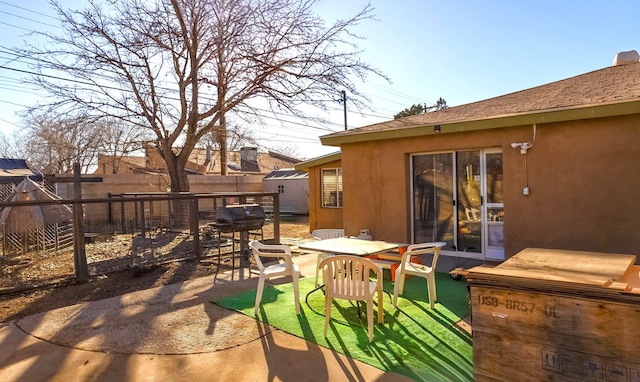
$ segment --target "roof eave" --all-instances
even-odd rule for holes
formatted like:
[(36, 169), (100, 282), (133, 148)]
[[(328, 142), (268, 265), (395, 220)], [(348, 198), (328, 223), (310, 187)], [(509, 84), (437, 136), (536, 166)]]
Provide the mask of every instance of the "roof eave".
[[(495, 116), (484, 119), (443, 123), (437, 123), (377, 131), (359, 132), (355, 130), (352, 134), (328, 135), (320, 137), (321, 143), (326, 146), (340, 146), (344, 144), (371, 141), (413, 137), (420, 136), (472, 131), (527, 125), (568, 121), (617, 116), (640, 113), (640, 100), (636, 99), (632, 101), (556, 109), (517, 114)], [(434, 125), (440, 125), (440, 132), (434, 132)]]
[(295, 170), (304, 171), (308, 171), (310, 168), (319, 166), (328, 163), (340, 160), (341, 158), (341, 153), (339, 152), (330, 154), (312, 159), (311, 160), (305, 161), (298, 163), (294, 166)]

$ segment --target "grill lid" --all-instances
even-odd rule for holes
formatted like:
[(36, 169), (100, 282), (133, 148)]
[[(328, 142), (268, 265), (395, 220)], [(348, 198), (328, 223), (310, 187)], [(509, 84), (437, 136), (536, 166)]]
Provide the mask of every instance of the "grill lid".
[(240, 231), (260, 228), (264, 225), (266, 217), (263, 208), (256, 204), (247, 204), (243, 205), (232, 205), (219, 208), (216, 213), (216, 223), (219, 225), (224, 226), (229, 230)]

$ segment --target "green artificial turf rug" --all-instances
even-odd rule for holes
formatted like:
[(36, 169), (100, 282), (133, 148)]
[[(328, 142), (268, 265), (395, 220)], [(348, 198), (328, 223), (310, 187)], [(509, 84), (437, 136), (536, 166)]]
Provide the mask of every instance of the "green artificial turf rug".
[[(447, 274), (436, 273), (438, 302), (432, 311), (429, 306), (425, 279), (414, 277), (407, 279), (403, 295), (399, 297), (397, 309), (393, 308), (389, 294), (384, 293), (384, 325), (378, 325), (375, 316), (374, 337), (372, 344), (368, 340), (366, 310), (365, 303), (361, 305), (359, 318), (356, 302), (335, 299), (326, 339), (323, 334), (324, 326), (324, 293), (319, 290), (309, 295), (307, 304), (304, 297), (313, 289), (314, 278), (303, 278), (299, 279), (301, 311), (299, 317), (295, 313), (292, 284), (266, 285), (257, 319), (286, 332), (336, 351), (385, 371), (392, 371), (419, 381), (473, 381), (472, 354), (472, 340), (470, 335), (455, 324), (469, 313), (468, 295), (465, 281), (453, 281)], [(227, 297), (214, 301), (217, 305), (253, 316), (256, 290)], [(384, 289), (392, 295), (393, 283), (385, 280)], [(378, 314), (375, 306), (374, 315)]]

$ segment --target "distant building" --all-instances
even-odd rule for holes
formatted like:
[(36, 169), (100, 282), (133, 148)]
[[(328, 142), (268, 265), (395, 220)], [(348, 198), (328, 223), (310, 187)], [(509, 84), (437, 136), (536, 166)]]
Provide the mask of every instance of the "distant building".
[(263, 178), (263, 192), (279, 193), (280, 212), (287, 214), (309, 214), (309, 188), (308, 173), (305, 171), (298, 171), (292, 168), (274, 170)]
[[(263, 174), (282, 168), (290, 168), (302, 161), (275, 152), (259, 153), (255, 147), (245, 147), (237, 151), (227, 151), (227, 171), (229, 175), (246, 173)], [(145, 156), (126, 156), (115, 159), (107, 155), (102, 154), (98, 155), (98, 167), (94, 174), (158, 173), (163, 173), (167, 171), (165, 163), (155, 150), (147, 149)], [(184, 169), (190, 174), (215, 175), (220, 174), (220, 151), (204, 149), (193, 149)]]
[(12, 193), (16, 186), (23, 181), (25, 177), (27, 177), (36, 182), (43, 182), (43, 174), (31, 168), (25, 159), (0, 158), (0, 200), (4, 200)]

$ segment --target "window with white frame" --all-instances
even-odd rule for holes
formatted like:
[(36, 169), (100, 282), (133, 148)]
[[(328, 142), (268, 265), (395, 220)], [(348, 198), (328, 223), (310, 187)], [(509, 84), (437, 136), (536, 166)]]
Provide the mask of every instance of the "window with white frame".
[(322, 169), (322, 207), (329, 208), (342, 208), (342, 173), (341, 168), (334, 168), (332, 169)]

